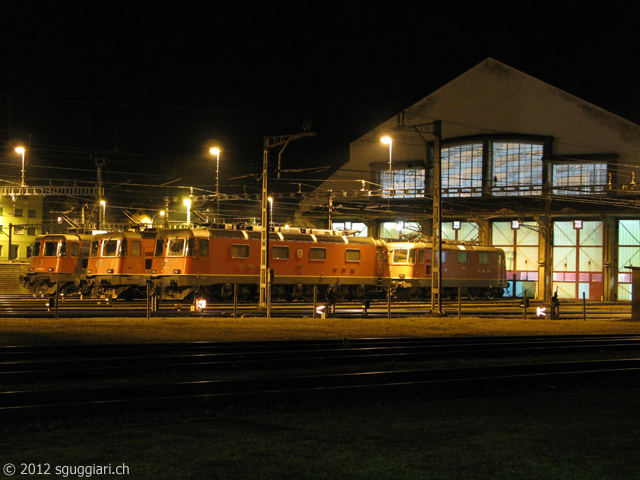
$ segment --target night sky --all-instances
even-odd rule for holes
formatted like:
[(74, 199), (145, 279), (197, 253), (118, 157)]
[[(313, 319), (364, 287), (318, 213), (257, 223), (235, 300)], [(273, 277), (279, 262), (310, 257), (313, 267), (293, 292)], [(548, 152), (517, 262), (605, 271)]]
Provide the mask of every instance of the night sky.
[[(349, 143), (489, 57), (491, 57), (630, 120), (640, 123), (637, 73), (640, 62), (639, 5), (610, 2), (591, 9), (585, 1), (575, 11), (542, 2), (528, 2), (523, 10), (511, 2), (391, 2), (383, 6), (369, 2), (232, 2), (233, 7), (211, 2), (2, 1), (0, 101), (0, 132), (4, 147), (0, 168), (0, 178), (9, 182), (19, 180), (20, 168), (13, 146), (20, 141), (30, 146), (26, 183), (95, 181), (95, 158), (108, 158), (105, 180), (127, 194), (132, 203), (156, 203), (160, 184), (180, 178), (174, 185), (211, 193), (215, 179), (215, 160), (206, 152), (212, 143), (221, 145), (221, 191), (259, 191), (263, 137), (301, 133), (305, 121), (311, 121), (316, 137), (293, 142), (283, 156), (284, 168), (335, 168), (348, 159)], [(300, 181), (310, 188), (329, 170), (289, 173), (290, 184)], [(277, 188), (289, 188), (284, 180)]]

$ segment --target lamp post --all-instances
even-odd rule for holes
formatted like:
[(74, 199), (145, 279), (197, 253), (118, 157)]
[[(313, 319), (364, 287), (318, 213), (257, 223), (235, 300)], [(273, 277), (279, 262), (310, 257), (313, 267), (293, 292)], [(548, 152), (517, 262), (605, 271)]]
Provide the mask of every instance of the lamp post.
[(387, 136), (381, 138), (381, 142), (389, 145), (389, 175), (391, 175), (392, 167), (392, 151), (393, 139)]
[(268, 224), (271, 226), (273, 223), (273, 199), (272, 197), (268, 197), (269, 207), (270, 207), (269, 216), (269, 220)]
[(24, 147), (16, 147), (15, 150), (16, 152), (21, 154), (22, 158), (21, 183), (21, 187), (25, 187), (25, 153), (26, 151)]
[(99, 202), (102, 208), (102, 213), (101, 218), (99, 221), (98, 229), (102, 228), (104, 224), (105, 222), (106, 224), (106, 201), (104, 200), (102, 200)]
[(187, 226), (190, 226), (190, 215), (191, 205), (191, 201), (189, 198), (185, 198), (183, 202), (186, 207), (187, 221)]
[(210, 149), (210, 153), (214, 155), (216, 155), (217, 160), (216, 163), (216, 214), (219, 215), (219, 166), (220, 154), (221, 150), (216, 147), (214, 147)]

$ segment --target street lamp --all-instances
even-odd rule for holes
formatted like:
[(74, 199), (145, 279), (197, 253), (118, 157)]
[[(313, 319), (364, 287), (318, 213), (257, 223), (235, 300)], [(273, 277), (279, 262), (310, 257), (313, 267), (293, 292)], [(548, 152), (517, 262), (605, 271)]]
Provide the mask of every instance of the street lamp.
[(102, 207), (102, 216), (101, 221), (99, 221), (98, 229), (102, 228), (103, 226), (106, 222), (106, 201), (104, 200), (102, 200), (99, 202)]
[(272, 197), (268, 197), (268, 201), (270, 206), (270, 213), (269, 215), (270, 219), (269, 224), (270, 226), (273, 222), (273, 199)]
[(157, 213), (153, 215), (151, 222), (151, 224), (152, 228), (155, 224), (155, 222), (156, 216), (160, 215), (161, 217), (165, 217), (165, 211), (163, 210), (161, 210), (157, 212)]
[(209, 150), (212, 155), (216, 155), (217, 159), (216, 170), (216, 202), (217, 208), (216, 212), (218, 216), (219, 214), (219, 166), (220, 154), (221, 150), (217, 147), (214, 147)]
[(25, 187), (25, 153), (26, 151), (24, 147), (16, 147), (15, 150), (16, 152), (21, 154), (22, 158), (21, 183), (21, 187)]
[(185, 198), (183, 202), (186, 207), (187, 219), (187, 225), (190, 226), (190, 215), (191, 205), (191, 201), (189, 198)]
[(389, 172), (391, 175), (392, 165), (392, 149), (393, 139), (387, 136), (381, 138), (381, 142), (389, 145)]

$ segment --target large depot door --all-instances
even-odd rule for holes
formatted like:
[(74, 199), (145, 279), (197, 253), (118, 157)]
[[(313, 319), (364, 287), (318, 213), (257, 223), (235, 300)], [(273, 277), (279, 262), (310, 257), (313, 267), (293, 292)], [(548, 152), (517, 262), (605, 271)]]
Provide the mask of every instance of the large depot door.
[(553, 290), (558, 289), (559, 298), (583, 299), (583, 294), (587, 300), (601, 300), (604, 292), (603, 257), (604, 225), (599, 221), (562, 221), (554, 223), (553, 252)]
[(492, 227), (492, 245), (504, 249), (509, 290), (504, 295), (522, 297), (526, 290), (528, 298), (538, 298), (538, 269), (539, 247), (539, 234), (537, 224), (533, 222), (493, 222)]

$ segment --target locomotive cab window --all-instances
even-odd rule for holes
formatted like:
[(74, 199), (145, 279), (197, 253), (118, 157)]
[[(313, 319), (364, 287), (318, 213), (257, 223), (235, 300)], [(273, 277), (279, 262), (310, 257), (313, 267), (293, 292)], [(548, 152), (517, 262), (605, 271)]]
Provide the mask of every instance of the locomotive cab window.
[(90, 257), (92, 257), (93, 258), (98, 256), (99, 246), (100, 242), (98, 240), (94, 240), (91, 242), (90, 253)]
[(66, 257), (67, 255), (67, 243), (66, 241), (62, 241), (61, 243), (60, 241), (60, 250), (58, 256), (62, 257)]
[(326, 259), (326, 249), (324, 248), (312, 247), (309, 252), (310, 256), (310, 260), (319, 261), (325, 261)]
[(489, 262), (489, 253), (485, 252), (481, 252), (479, 255), (479, 263), (482, 264), (488, 264)]
[(424, 264), (425, 260), (425, 254), (424, 250), (420, 249), (421, 250), (417, 250), (417, 263), (422, 264)]
[(289, 247), (287, 246), (273, 246), (272, 249), (272, 257), (273, 259), (277, 259), (288, 260), (289, 258)]
[(102, 257), (113, 257), (117, 256), (118, 250), (118, 239), (109, 239), (103, 242), (102, 251)]
[(142, 254), (141, 242), (139, 241), (132, 241), (131, 248), (131, 256), (134, 257), (140, 257)]
[(43, 256), (48, 257), (52, 257), (57, 255), (58, 247), (58, 242), (51, 242), (47, 241), (44, 245)]
[(34, 241), (32, 245), (32, 256), (35, 257), (39, 256), (40, 254), (41, 242), (37, 241)]
[(69, 253), (71, 257), (78, 257), (79, 255), (79, 243), (75, 242), (73, 242), (69, 244)]
[(169, 240), (167, 254), (169, 256), (182, 256), (184, 251), (185, 242), (185, 238), (175, 238)]
[(164, 242), (163, 239), (157, 239), (155, 243), (155, 247), (154, 256), (155, 256), (159, 257), (163, 255), (164, 246)]
[(192, 257), (196, 255), (196, 251), (195, 247), (196, 245), (195, 238), (188, 238), (186, 242), (186, 247), (185, 256), (192, 256)]
[(402, 264), (411, 263), (415, 263), (416, 259), (416, 249), (410, 248), (412, 249), (406, 248), (397, 248), (399, 249), (394, 249), (393, 254), (393, 263), (398, 263)]
[(199, 255), (202, 257), (208, 257), (209, 255), (209, 240), (207, 239), (200, 239), (199, 242)]
[(392, 258), (393, 263), (407, 263), (409, 256), (408, 252), (410, 251), (406, 248), (398, 248), (393, 250), (393, 260)]
[(346, 256), (345, 258), (346, 262), (360, 262), (361, 257), (361, 253), (360, 250), (356, 249), (347, 249), (346, 252)]
[(464, 251), (462, 252), (458, 252), (458, 263), (464, 264), (468, 263), (468, 252)]
[(234, 258), (249, 258), (249, 245), (241, 245), (237, 244), (231, 246), (231, 257)]

